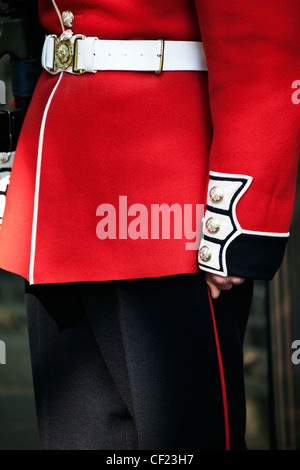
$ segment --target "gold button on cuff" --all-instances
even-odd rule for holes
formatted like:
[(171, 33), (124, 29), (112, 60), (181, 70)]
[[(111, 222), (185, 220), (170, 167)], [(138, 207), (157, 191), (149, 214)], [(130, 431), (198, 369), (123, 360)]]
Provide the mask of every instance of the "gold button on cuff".
[(62, 20), (65, 27), (71, 28), (74, 24), (74, 16), (72, 12), (70, 11), (64, 11), (62, 14)]
[(211, 253), (208, 247), (204, 245), (204, 246), (201, 247), (199, 251), (199, 256), (202, 262), (208, 262), (211, 258)]
[(224, 195), (222, 188), (215, 186), (211, 188), (209, 192), (209, 197), (211, 201), (211, 202), (215, 203), (219, 203), (223, 199)]
[(216, 234), (219, 230), (220, 228), (220, 224), (218, 220), (212, 217), (207, 220), (205, 225), (207, 230), (210, 234)]

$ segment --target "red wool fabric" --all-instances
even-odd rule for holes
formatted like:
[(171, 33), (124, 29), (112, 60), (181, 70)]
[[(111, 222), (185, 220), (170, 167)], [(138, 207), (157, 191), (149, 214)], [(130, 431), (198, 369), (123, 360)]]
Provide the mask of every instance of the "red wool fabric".
[[(75, 18), (73, 33), (107, 39), (158, 39), (203, 41), (208, 67), (208, 74), (200, 72), (164, 72), (159, 76), (146, 72), (101, 72), (76, 76), (65, 73), (53, 76), (44, 70), (37, 84), (18, 144), (0, 237), (0, 267), (16, 273), (35, 283), (91, 281), (160, 276), (198, 271), (196, 250), (186, 250), (186, 239), (99, 239), (96, 234), (98, 206), (106, 203), (118, 208), (119, 196), (127, 196), (128, 204), (142, 203), (151, 213), (151, 204), (206, 204), (206, 191), (209, 171), (250, 176), (254, 179), (237, 206), (237, 217), (243, 230), (283, 233), (289, 232), (293, 206), (300, 135), (300, 107), (292, 103), (292, 82), (300, 77), (300, 64), (298, 51), (300, 6), (298, 0), (282, 1), (249, 2), (212, 0), (127, 0), (71, 1), (56, 0), (59, 11), (71, 10)], [(39, 11), (41, 22), (49, 33), (61, 34), (62, 30), (58, 15), (51, 1), (39, 0)], [(36, 172), (39, 151), (41, 158), (40, 177), (36, 191)], [(43, 117), (50, 95), (55, 90), (44, 123)], [(37, 217), (36, 232), (33, 228), (35, 212)], [(45, 123), (42, 144), (40, 137)]]

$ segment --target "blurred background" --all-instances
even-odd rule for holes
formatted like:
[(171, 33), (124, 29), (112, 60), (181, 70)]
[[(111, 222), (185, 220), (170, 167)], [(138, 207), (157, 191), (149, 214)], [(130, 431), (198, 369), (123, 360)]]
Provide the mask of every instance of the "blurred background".
[[(293, 352), (292, 343), (298, 340), (300, 349), (300, 302), (298, 292), (300, 288), (300, 256), (299, 252), (300, 232), (300, 188), (297, 192), (291, 234), (283, 265), (271, 283), (256, 281), (252, 307), (245, 342), (245, 372), (247, 407), (247, 443), (249, 450), (300, 450), (300, 364), (293, 363), (291, 359)], [(10, 273), (0, 270), (0, 340), (6, 343), (6, 364), (0, 364), (0, 450), (39, 450), (39, 444), (33, 391), (26, 318), (24, 302), (24, 283), (23, 279)], [(39, 50), (37, 38), (41, 37), (41, 31), (34, 31), (30, 26), (33, 17), (31, 8), (36, 8), (36, 0), (11, 0), (10, 5), (16, 8), (9, 14), (13, 16), (12, 29), (7, 27), (10, 18), (6, 14), (9, 5), (0, 1), (0, 79), (6, 84), (5, 103), (0, 93), (0, 143), (4, 129), (2, 118), (7, 119), (7, 110), (14, 101), (15, 107), (25, 113), (31, 97), (31, 85), (25, 86), (14, 82), (11, 59), (15, 61), (13, 67), (19, 66), (21, 61), (39, 59)], [(10, 35), (14, 33), (16, 27), (24, 32), (30, 28), (30, 40), (26, 47), (20, 47), (19, 40), (12, 48), (8, 47)], [(36, 77), (40, 71), (37, 65)]]

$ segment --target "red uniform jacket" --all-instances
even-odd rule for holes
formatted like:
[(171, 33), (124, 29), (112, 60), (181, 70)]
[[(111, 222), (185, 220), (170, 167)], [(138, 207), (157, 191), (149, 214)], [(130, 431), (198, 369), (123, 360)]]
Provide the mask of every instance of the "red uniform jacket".
[[(43, 71), (35, 90), (19, 139), (0, 239), (0, 267), (23, 276), (33, 283), (71, 282), (160, 276), (196, 272), (201, 269), (213, 272), (262, 279), (271, 279), (281, 263), (292, 217), (300, 134), (300, 107), (292, 101), (292, 83), (300, 77), (300, 0), (231, 1), (217, 0), (52, 0), (39, 0), (40, 21), (49, 33), (62, 34), (61, 12), (71, 9), (75, 19), (73, 33), (107, 39), (158, 39), (203, 41), (209, 72), (174, 71), (161, 73), (111, 71), (73, 75), (63, 72), (56, 75)], [(195, 247), (188, 249), (192, 230), (200, 232), (201, 221), (196, 209), (206, 206), (199, 252)], [(162, 219), (171, 214), (171, 231), (164, 231)], [(159, 208), (164, 215), (151, 221), (152, 210)]]

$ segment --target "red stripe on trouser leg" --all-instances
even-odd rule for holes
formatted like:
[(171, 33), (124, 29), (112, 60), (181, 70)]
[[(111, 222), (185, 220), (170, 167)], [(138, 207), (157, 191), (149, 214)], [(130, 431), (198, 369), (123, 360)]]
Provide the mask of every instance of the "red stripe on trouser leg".
[(223, 402), (224, 416), (225, 434), (225, 438), (226, 450), (230, 450), (229, 424), (228, 411), (228, 405), (227, 400), (226, 387), (224, 373), (222, 358), (216, 324), (214, 311), (210, 292), (209, 287), (207, 287), (209, 300), (211, 311), (213, 323), (215, 339), (218, 359), (220, 375), (222, 395)]

